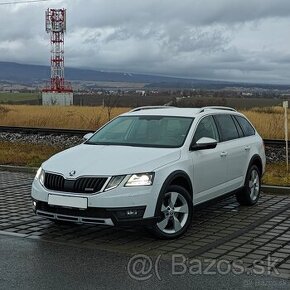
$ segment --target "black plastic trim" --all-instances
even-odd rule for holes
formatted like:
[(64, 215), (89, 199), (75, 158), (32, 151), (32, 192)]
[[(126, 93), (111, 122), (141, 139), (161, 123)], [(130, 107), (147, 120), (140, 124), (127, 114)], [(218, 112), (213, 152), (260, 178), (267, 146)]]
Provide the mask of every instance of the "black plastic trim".
[(33, 199), (36, 203), (36, 208), (32, 210), (35, 212), (39, 210), (49, 213), (69, 216), (74, 217), (81, 217), (84, 219), (96, 218), (105, 219), (111, 218), (115, 226), (116, 225), (148, 225), (153, 223), (156, 221), (156, 217), (148, 218), (123, 218), (118, 218), (117, 213), (119, 211), (123, 211), (131, 209), (132, 210), (142, 210), (145, 212), (147, 206), (134, 206), (130, 207), (110, 208), (100, 208), (90, 207), (86, 209), (82, 210), (57, 206), (50, 206), (47, 202), (39, 201)]
[(191, 181), (187, 173), (181, 170), (178, 170), (173, 172), (168, 176), (163, 184), (159, 194), (155, 209), (155, 214), (153, 215), (157, 218), (159, 218), (158, 215), (158, 209), (161, 205), (162, 200), (162, 196), (166, 191), (166, 189), (170, 186), (174, 179), (181, 177), (186, 179), (190, 187), (190, 189), (189, 193), (192, 199), (193, 194), (193, 190)]
[[(256, 160), (260, 160), (259, 161), (261, 165), (262, 168), (263, 166), (263, 165), (261, 157), (257, 154), (255, 154), (255, 156), (254, 154), (250, 160), (249, 165), (247, 170), (253, 165)], [(260, 173), (262, 177), (263, 173), (263, 172), (261, 171)]]

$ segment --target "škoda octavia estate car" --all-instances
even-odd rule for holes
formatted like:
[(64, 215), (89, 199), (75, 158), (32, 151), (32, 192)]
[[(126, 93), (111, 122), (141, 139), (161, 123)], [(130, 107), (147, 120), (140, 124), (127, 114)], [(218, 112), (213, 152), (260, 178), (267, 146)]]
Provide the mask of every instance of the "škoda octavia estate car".
[(261, 177), (265, 169), (265, 155), (263, 141), (253, 126), (245, 116), (231, 108), (221, 107), (187, 108), (163, 107), (141, 107), (119, 116), (106, 124), (94, 133), (86, 134), (86, 142), (55, 155), (42, 164), (35, 177), (32, 187), (32, 194), (34, 209), (37, 214), (53, 220), (106, 225), (118, 225), (143, 224), (149, 227), (160, 238), (175, 238), (183, 234), (190, 225), (194, 206), (228, 193), (235, 193), (239, 203), (243, 205), (252, 205), (256, 203), (260, 195)]

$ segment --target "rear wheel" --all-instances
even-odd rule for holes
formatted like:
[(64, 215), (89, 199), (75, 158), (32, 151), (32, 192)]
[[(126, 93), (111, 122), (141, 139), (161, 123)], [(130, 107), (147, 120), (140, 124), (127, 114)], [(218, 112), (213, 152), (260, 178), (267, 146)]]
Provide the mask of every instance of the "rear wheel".
[(236, 194), (237, 201), (242, 205), (254, 205), (258, 200), (260, 195), (261, 183), (261, 175), (260, 171), (256, 165), (252, 165), (248, 170), (243, 190), (242, 190)]
[(173, 185), (168, 187), (166, 191), (163, 195), (161, 201), (158, 205), (158, 215), (160, 218), (156, 223), (151, 229), (154, 235), (159, 238), (166, 239), (171, 239), (176, 238), (180, 236), (186, 231), (190, 224), (192, 219), (193, 210), (192, 201), (190, 196), (188, 192), (184, 188), (180, 186)]

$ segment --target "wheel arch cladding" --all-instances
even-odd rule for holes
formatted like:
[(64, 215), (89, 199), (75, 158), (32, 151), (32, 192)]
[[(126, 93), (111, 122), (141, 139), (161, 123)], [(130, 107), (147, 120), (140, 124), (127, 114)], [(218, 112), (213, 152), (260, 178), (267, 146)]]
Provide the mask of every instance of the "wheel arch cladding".
[(253, 165), (256, 165), (258, 168), (261, 175), (262, 175), (263, 169), (262, 161), (259, 155), (255, 155), (251, 158), (248, 169)]
[(155, 216), (159, 215), (158, 214), (158, 209), (161, 205), (162, 200), (162, 196), (166, 191), (169, 186), (175, 185), (180, 186), (187, 190), (191, 198), (193, 197), (192, 183), (191, 182), (190, 178), (187, 174), (186, 172), (179, 170), (180, 171), (175, 171), (170, 174), (166, 179), (162, 186), (161, 190), (159, 194), (158, 200), (156, 204), (155, 212)]

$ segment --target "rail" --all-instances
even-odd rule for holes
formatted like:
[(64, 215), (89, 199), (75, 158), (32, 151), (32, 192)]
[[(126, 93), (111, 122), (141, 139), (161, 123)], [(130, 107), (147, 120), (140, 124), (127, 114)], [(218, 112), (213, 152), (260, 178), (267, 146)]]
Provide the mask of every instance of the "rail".
[[(37, 134), (44, 135), (60, 135), (77, 136), (81, 136), (81, 137), (90, 132), (92, 132), (95, 130), (75, 129), (68, 129), (50, 128), (46, 128), (24, 127), (4, 126), (0, 126), (0, 132), (15, 133)], [(264, 141), (265, 145), (272, 146), (276, 145), (277, 146), (281, 146), (285, 145), (285, 141), (284, 140), (276, 139), (264, 139)], [(290, 140), (288, 143), (290, 147)]]

